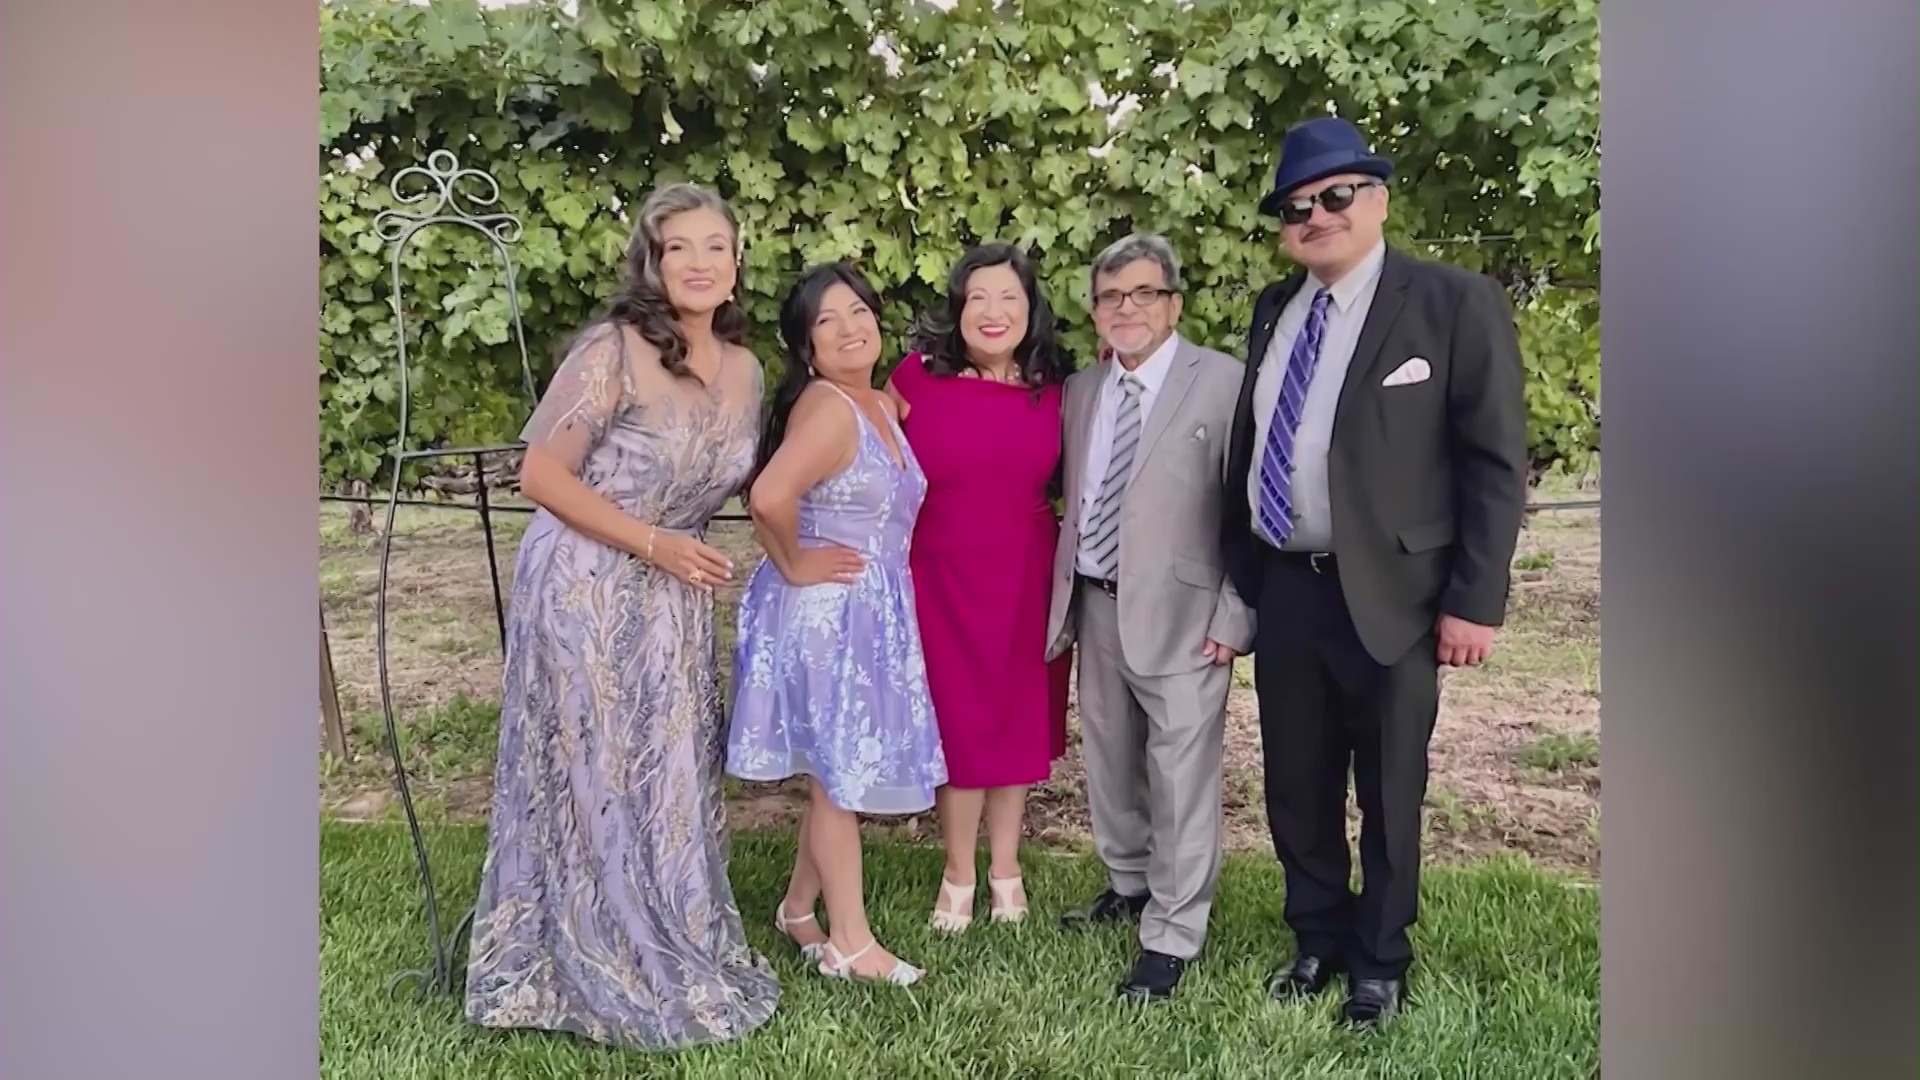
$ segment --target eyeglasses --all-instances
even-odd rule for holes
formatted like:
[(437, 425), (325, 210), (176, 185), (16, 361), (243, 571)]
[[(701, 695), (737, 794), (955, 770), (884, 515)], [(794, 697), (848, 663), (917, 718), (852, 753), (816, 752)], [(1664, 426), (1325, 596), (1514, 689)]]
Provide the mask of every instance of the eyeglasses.
[(1143, 286), (1128, 291), (1104, 290), (1095, 294), (1093, 298), (1096, 309), (1109, 310), (1117, 309), (1125, 299), (1130, 297), (1138, 308), (1146, 308), (1156, 306), (1167, 298), (1176, 294), (1176, 290), (1155, 287)]
[(1352, 205), (1359, 191), (1366, 188), (1385, 186), (1378, 180), (1369, 180), (1364, 182), (1335, 184), (1313, 195), (1292, 197), (1283, 201), (1279, 207), (1281, 220), (1288, 225), (1305, 224), (1310, 220), (1314, 206), (1318, 204), (1331, 213), (1341, 213)]

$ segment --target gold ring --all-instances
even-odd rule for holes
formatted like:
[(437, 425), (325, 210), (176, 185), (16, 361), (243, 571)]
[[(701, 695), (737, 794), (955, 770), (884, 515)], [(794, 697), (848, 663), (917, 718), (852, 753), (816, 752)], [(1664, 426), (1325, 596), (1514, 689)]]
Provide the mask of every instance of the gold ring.
[(690, 574), (689, 579), (691, 583), (697, 585), (702, 582), (703, 576), (702, 571), (696, 570)]

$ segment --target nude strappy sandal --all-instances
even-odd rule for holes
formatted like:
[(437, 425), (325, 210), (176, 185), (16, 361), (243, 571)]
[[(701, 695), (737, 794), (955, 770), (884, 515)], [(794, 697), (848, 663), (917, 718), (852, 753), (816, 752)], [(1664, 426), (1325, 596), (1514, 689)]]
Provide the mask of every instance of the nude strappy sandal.
[(852, 964), (878, 945), (877, 937), (870, 939), (869, 944), (850, 956), (842, 957), (834, 946), (829, 942), (823, 951), (824, 957), (819, 963), (818, 970), (823, 976), (865, 982), (909, 986), (919, 981), (925, 974), (924, 970), (916, 967), (897, 957), (893, 968), (883, 976), (866, 976), (853, 971)]
[(990, 910), (990, 920), (996, 923), (1016, 923), (1022, 921), (1029, 912), (1025, 903), (1014, 904), (1015, 889), (1023, 889), (1023, 878), (1018, 876), (1000, 880), (989, 875), (987, 880), (994, 900)]
[(934, 930), (950, 934), (959, 933), (967, 929), (973, 921), (972, 907), (975, 890), (974, 886), (956, 886), (942, 875), (940, 893), (941, 903), (937, 903), (931, 915), (930, 924)]
[(794, 943), (803, 957), (809, 961), (818, 961), (825, 943), (802, 944), (794, 940), (790, 932), (790, 927), (815, 921), (815, 913), (811, 911), (802, 916), (789, 918), (784, 908), (784, 900), (776, 905), (774, 924), (776, 929)]

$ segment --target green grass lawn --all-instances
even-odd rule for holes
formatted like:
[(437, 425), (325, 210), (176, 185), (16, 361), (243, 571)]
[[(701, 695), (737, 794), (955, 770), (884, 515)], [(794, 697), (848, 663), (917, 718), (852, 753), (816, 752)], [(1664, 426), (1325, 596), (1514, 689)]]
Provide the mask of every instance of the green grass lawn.
[[(1133, 956), (1134, 938), (1123, 928), (1073, 936), (1056, 930), (1055, 915), (1097, 891), (1102, 879), (1093, 856), (1028, 855), (1026, 874), (1034, 918), (1018, 927), (992, 927), (983, 919), (957, 941), (934, 935), (924, 922), (943, 859), (937, 847), (870, 843), (866, 861), (869, 905), (878, 934), (899, 954), (930, 969), (929, 979), (910, 989), (830, 982), (810, 971), (768, 924), (792, 856), (791, 835), (757, 832), (735, 836), (731, 873), (752, 943), (771, 957), (784, 987), (779, 1011), (768, 1025), (737, 1043), (660, 1056), (606, 1048), (564, 1035), (487, 1032), (464, 1023), (457, 998), (387, 997), (386, 979), (427, 959), (418, 888), (405, 829), (391, 824), (325, 824), (322, 836), (322, 1076), (387, 1080), (422, 1078), (755, 1077), (855, 1078), (1014, 1077), (1256, 1077), (1585, 1078), (1598, 1076), (1598, 893), (1512, 859), (1429, 870), (1425, 878), (1412, 1007), (1389, 1030), (1369, 1038), (1336, 1027), (1337, 994), (1307, 1006), (1272, 1003), (1263, 995), (1266, 972), (1288, 947), (1281, 920), (1281, 877), (1271, 858), (1229, 856), (1207, 950), (1191, 969), (1176, 1002), (1147, 1008), (1114, 1002), (1111, 991)], [(448, 924), (470, 904), (486, 840), (482, 825), (434, 826), (429, 836)]]

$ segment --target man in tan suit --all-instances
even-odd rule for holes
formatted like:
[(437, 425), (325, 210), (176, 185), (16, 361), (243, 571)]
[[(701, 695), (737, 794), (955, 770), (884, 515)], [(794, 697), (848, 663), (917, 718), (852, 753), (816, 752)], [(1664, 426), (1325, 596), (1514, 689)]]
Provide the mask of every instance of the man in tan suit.
[(1233, 659), (1252, 644), (1252, 618), (1225, 576), (1219, 544), (1225, 472), (1243, 365), (1222, 353), (1186, 342), (1174, 330), (1182, 309), (1178, 266), (1168, 243), (1158, 236), (1135, 234), (1106, 249), (1091, 268), (1094, 315), (1107, 359), (1067, 380), (1064, 405), (1065, 513), (1056, 559), (1049, 629), (1050, 658), (1079, 644), (1079, 713), (1094, 837), (1111, 883), (1092, 903), (1063, 917), (1066, 926), (1139, 921), (1141, 953), (1119, 992), (1124, 998), (1169, 998), (1203, 942), (1221, 862), (1223, 726)]

